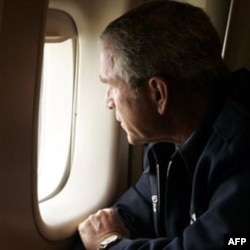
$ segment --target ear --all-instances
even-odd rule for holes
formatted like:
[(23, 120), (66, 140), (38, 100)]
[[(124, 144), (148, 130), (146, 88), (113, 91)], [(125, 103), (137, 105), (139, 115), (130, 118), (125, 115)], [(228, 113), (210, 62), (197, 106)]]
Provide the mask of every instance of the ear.
[(166, 80), (160, 77), (156, 77), (158, 76), (151, 78), (148, 83), (151, 94), (151, 96), (157, 107), (158, 113), (162, 115), (165, 113), (167, 107), (168, 101), (168, 84)]

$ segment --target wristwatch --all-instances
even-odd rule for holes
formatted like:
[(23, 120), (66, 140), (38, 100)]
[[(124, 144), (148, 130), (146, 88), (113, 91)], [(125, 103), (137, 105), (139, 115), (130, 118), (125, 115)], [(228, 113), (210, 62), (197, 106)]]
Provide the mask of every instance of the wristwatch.
[(101, 241), (99, 246), (99, 250), (105, 249), (109, 249), (107, 248), (109, 247), (120, 241), (123, 237), (119, 235), (114, 234), (112, 235), (111, 235), (107, 237), (103, 240)]

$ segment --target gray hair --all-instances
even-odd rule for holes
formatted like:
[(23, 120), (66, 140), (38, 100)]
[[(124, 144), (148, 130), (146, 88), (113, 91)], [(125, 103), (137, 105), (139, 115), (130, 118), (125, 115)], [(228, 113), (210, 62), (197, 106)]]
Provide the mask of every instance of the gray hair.
[(105, 43), (108, 43), (114, 56), (116, 73), (129, 84), (136, 89), (142, 88), (147, 80), (154, 76), (160, 76), (165, 78), (168, 82), (172, 82), (184, 91), (192, 89), (201, 93), (206, 94), (213, 88), (211, 78), (217, 78), (227, 71), (221, 57), (221, 41), (210, 20), (203, 10), (188, 4), (164, 0), (166, 1), (150, 2), (142, 5), (126, 13), (109, 24), (100, 36), (100, 40)]

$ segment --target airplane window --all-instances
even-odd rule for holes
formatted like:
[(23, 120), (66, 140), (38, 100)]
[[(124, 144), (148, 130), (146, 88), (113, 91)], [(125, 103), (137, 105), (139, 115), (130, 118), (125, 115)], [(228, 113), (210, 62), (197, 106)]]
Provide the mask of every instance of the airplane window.
[[(38, 200), (42, 202), (52, 197), (60, 191), (66, 182), (69, 174), (71, 162), (72, 146), (74, 123), (74, 103), (75, 89), (74, 80), (76, 53), (76, 38), (69, 38), (59, 32), (54, 32), (55, 36), (51, 31), (50, 34), (45, 38), (43, 61), (43, 69), (40, 93), (39, 115), (38, 136)], [(51, 28), (51, 24), (47, 29)]]

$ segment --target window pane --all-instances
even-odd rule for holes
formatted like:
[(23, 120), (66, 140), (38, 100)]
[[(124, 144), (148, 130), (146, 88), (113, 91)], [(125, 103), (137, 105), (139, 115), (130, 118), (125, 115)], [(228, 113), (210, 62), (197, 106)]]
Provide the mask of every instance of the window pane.
[(39, 201), (49, 198), (59, 192), (65, 183), (66, 182), (70, 166), (71, 142), (73, 109), (74, 83), (74, 43), (74, 39), (70, 39), (59, 43), (45, 43), (44, 50), (43, 72), (40, 96), (39, 119), (38, 163), (38, 197)]

